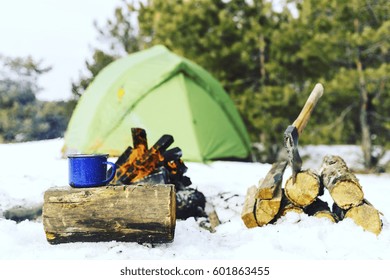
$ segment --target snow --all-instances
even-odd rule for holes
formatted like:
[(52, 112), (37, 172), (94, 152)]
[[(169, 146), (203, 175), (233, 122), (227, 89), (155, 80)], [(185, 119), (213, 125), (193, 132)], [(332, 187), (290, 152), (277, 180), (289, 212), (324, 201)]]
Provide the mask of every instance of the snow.
[[(190, 218), (184, 221), (177, 221), (174, 241), (168, 244), (154, 245), (121, 242), (77, 243), (50, 245), (46, 240), (42, 220), (16, 222), (4, 218), (3, 211), (19, 205), (29, 206), (43, 203), (44, 192), (51, 187), (67, 185), (67, 159), (61, 157), (62, 139), (15, 144), (0, 144), (1, 159), (0, 194), (0, 259), (24, 260), (29, 259), (72, 260), (76, 259), (149, 260), (177, 259), (188, 260), (226, 259), (311, 260), (371, 260), (390, 259), (390, 227), (387, 219), (390, 215), (390, 174), (356, 174), (362, 185), (366, 199), (382, 212), (383, 230), (378, 236), (364, 230), (349, 219), (334, 224), (325, 219), (320, 219), (302, 214), (290, 213), (273, 224), (248, 230), (243, 223), (240, 216), (247, 188), (258, 183), (270, 169), (270, 164), (230, 162), (220, 161), (206, 164), (187, 162), (188, 171), (186, 175), (190, 177), (194, 186), (205, 194), (209, 205), (213, 205), (222, 223), (216, 228), (216, 232), (212, 233), (199, 226), (201, 219)], [(307, 154), (315, 154), (314, 158), (305, 160), (304, 166), (318, 169), (324, 153), (345, 156), (348, 165), (359, 164), (359, 151), (353, 146), (308, 146), (301, 149)], [(288, 167), (283, 178), (288, 177), (291, 173)]]

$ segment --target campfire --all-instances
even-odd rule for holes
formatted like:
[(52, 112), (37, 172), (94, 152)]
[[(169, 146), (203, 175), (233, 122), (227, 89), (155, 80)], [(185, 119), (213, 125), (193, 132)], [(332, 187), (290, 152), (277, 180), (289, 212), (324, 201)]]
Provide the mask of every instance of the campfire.
[[(206, 217), (205, 210), (206, 200), (204, 195), (196, 189), (190, 187), (191, 179), (185, 175), (187, 168), (182, 159), (182, 152), (180, 148), (176, 147), (169, 149), (174, 140), (171, 135), (164, 135), (149, 149), (145, 130), (138, 128), (132, 128), (133, 147), (128, 147), (116, 161), (116, 169), (114, 177), (108, 186), (87, 188), (57, 187), (46, 190), (44, 198), (43, 215), (43, 222), (47, 239), (50, 244), (55, 244), (71, 242), (97, 242), (114, 240), (118, 241), (156, 244), (161, 243), (172, 242), (175, 234), (176, 219), (185, 219), (189, 217)], [(112, 174), (112, 168), (107, 173)]]
[[(194, 188), (188, 187), (192, 184), (190, 178), (184, 175), (188, 169), (181, 158), (183, 153), (180, 148), (176, 147), (168, 149), (175, 140), (171, 135), (163, 135), (150, 149), (148, 147), (146, 131), (141, 128), (132, 128), (133, 147), (129, 146), (116, 161), (117, 170), (115, 176), (111, 182), (112, 185), (150, 184), (173, 184), (176, 190), (177, 218), (184, 219), (193, 216), (193, 217), (204, 216), (204, 211), (206, 200), (203, 194)], [(107, 171), (110, 175), (111, 169)]]

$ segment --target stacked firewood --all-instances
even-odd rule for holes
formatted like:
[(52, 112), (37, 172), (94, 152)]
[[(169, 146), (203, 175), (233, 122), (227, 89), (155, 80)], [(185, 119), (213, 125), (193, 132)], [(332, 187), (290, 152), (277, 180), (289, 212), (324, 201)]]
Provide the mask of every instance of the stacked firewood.
[[(190, 178), (184, 175), (188, 169), (181, 158), (182, 154), (181, 148), (175, 147), (169, 150), (168, 148), (175, 141), (171, 135), (163, 135), (150, 149), (148, 146), (146, 132), (143, 128), (132, 128), (133, 147), (129, 146), (117, 160), (115, 163), (117, 168), (116, 173), (113, 179), (110, 183), (112, 185), (135, 185), (146, 184), (151, 185), (164, 184), (171, 184), (175, 186), (176, 196), (176, 205), (177, 209), (176, 216), (179, 219), (185, 219), (189, 217), (205, 216), (204, 212), (206, 201), (205, 197), (202, 193), (195, 189), (190, 187), (191, 183)], [(111, 169), (106, 173), (111, 174)]]
[[(338, 156), (326, 156), (323, 160), (319, 173), (313, 170), (300, 171), (297, 176), (294, 184), (291, 177), (287, 179), (283, 189), (282, 184), (283, 174), (287, 164), (286, 162), (279, 162), (274, 164), (264, 179), (259, 182), (258, 187), (253, 186), (248, 189), (241, 216), (244, 224), (249, 228), (266, 225), (274, 222), (282, 216), (291, 211), (317, 217), (326, 218), (335, 223), (349, 217), (357, 224), (365, 229), (378, 235), (381, 231), (382, 227), (381, 214), (377, 209), (364, 198), (362, 187), (354, 174), (347, 166), (344, 160)], [(333, 200), (332, 210), (327, 203), (319, 198), (323, 195), (326, 188)]]

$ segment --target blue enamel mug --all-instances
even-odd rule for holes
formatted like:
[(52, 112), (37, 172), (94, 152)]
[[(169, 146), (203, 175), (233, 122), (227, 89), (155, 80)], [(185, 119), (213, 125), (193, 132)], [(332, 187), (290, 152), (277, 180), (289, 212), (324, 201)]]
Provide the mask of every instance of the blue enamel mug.
[[(108, 157), (108, 154), (72, 154), (68, 155), (69, 171), (69, 184), (73, 187), (77, 188), (94, 187), (107, 185), (111, 181), (115, 175), (116, 169), (116, 164), (107, 161)], [(112, 171), (108, 179), (107, 177), (107, 165), (112, 165)]]

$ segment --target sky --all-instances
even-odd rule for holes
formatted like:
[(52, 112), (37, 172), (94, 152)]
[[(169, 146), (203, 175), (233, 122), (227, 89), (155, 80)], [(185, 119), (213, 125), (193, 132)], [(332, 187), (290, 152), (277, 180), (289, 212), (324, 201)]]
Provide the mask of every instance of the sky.
[(38, 82), (43, 89), (37, 97), (42, 100), (67, 100), (71, 95), (71, 82), (78, 80), (81, 72), (85, 72), (85, 60), (91, 58), (93, 47), (99, 46), (98, 33), (93, 24), (95, 19), (100, 26), (104, 26), (107, 19), (112, 17), (115, 8), (120, 4), (121, 0), (68, 0), (64, 1), (52, 0), (0, 0), (0, 54), (9, 57), (25, 57), (30, 56), (37, 61), (42, 60), (42, 66), (52, 66), (53, 68), (50, 72), (43, 75)]
[[(37, 97), (42, 100), (65, 100), (71, 98), (71, 81), (78, 81), (81, 73), (86, 73), (85, 60), (91, 58), (94, 47), (103, 46), (98, 40), (98, 33), (94, 26), (94, 20), (101, 26), (105, 25), (107, 19), (112, 18), (115, 8), (121, 4), (121, 0), (68, 0), (64, 1), (54, 0), (0, 0), (0, 55), (8, 57), (25, 57), (30, 56), (36, 61), (42, 60), (42, 66), (51, 66), (52, 70), (40, 77), (39, 84), (42, 88)], [(275, 9), (279, 7), (284, 0), (273, 0)]]

